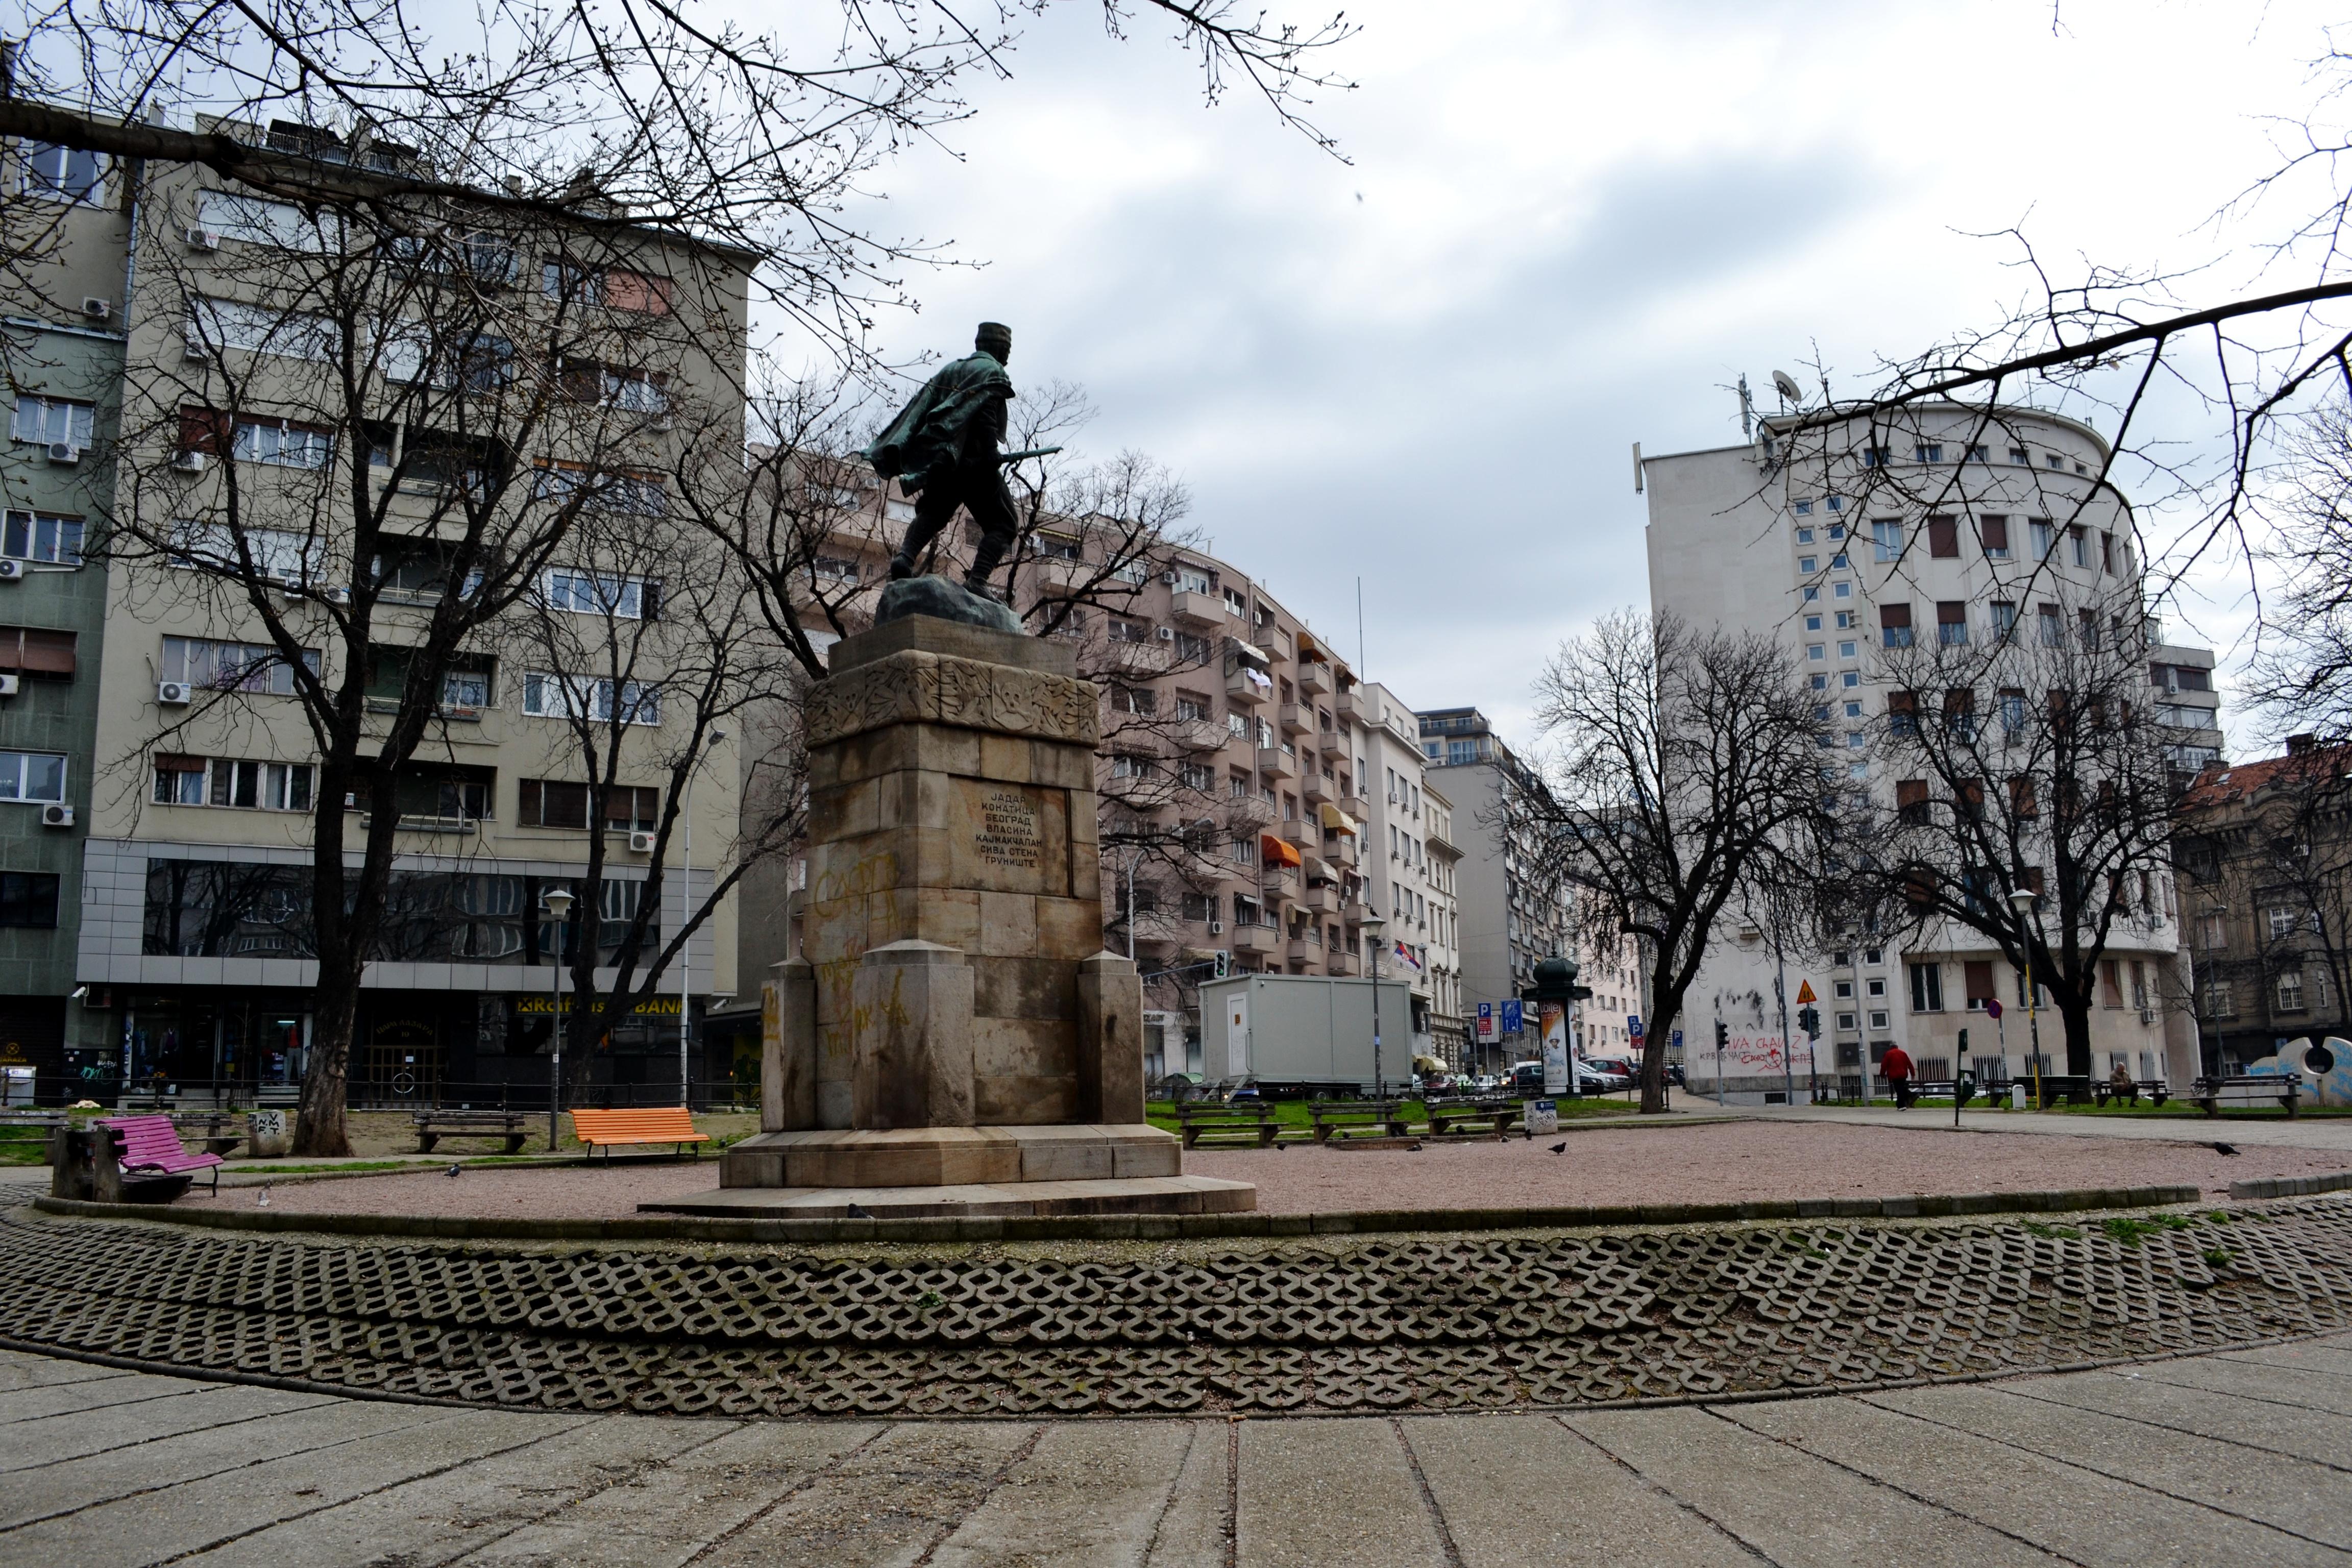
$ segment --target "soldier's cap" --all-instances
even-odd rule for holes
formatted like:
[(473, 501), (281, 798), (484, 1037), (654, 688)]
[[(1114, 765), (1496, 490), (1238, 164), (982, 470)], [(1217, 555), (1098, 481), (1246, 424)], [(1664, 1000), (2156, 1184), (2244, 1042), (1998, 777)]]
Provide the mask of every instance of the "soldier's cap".
[(992, 342), (1000, 342), (1009, 347), (1012, 337), (1011, 328), (1003, 323), (992, 321), (982, 321), (978, 326), (975, 336), (975, 344), (982, 344)]

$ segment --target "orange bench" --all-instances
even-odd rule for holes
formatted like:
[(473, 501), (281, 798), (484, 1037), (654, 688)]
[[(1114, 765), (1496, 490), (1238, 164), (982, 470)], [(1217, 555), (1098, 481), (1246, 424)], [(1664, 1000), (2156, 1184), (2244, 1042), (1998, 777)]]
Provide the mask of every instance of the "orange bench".
[(576, 1137), (588, 1147), (591, 1160), (595, 1147), (605, 1146), (608, 1155), (614, 1145), (675, 1143), (677, 1152), (685, 1153), (688, 1146), (709, 1141), (709, 1135), (696, 1130), (686, 1107), (632, 1110), (576, 1110), (572, 1113)]

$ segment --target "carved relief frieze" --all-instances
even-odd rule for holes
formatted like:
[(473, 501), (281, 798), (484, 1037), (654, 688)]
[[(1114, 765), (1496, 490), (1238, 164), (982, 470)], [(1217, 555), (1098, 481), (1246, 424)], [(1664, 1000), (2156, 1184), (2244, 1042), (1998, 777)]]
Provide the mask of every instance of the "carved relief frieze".
[(824, 679), (811, 690), (806, 706), (807, 742), (816, 746), (898, 722), (928, 722), (1094, 746), (1100, 737), (1097, 687), (1075, 678), (908, 649)]

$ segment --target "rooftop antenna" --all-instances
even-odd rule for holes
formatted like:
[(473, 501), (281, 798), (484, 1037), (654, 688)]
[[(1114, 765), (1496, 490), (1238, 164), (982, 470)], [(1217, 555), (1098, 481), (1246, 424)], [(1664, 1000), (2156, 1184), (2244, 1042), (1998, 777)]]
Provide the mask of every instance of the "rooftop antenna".
[(1792, 376), (1782, 371), (1775, 370), (1772, 374), (1773, 383), (1785, 408), (1801, 406), (1803, 396), (1801, 388)]
[(1739, 400), (1744, 440), (1752, 440), (1754, 436), (1752, 400), (1748, 380), (1743, 371), (1738, 377), (1737, 388)]

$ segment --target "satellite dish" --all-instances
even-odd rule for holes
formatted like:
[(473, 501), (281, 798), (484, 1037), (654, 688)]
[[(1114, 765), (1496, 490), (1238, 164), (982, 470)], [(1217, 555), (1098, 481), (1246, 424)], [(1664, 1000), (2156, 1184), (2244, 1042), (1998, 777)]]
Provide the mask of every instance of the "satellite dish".
[(1792, 405), (1802, 405), (1803, 394), (1798, 383), (1787, 373), (1776, 370), (1771, 374), (1775, 388), (1786, 404)]

